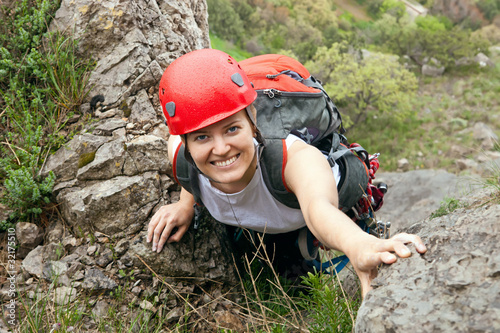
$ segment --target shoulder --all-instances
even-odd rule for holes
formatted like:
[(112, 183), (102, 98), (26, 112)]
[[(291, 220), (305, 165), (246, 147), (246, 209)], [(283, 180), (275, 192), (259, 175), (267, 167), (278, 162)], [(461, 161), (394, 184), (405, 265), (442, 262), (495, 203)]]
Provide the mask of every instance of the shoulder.
[(300, 139), (295, 140), (290, 142), (288, 140), (286, 141), (288, 153), (287, 154), (288, 156), (287, 163), (297, 160), (296, 156), (308, 155), (312, 155), (312, 156), (324, 158), (321, 152), (315, 147), (306, 143)]
[(288, 149), (288, 156), (286, 166), (284, 170), (284, 180), (291, 191), (297, 195), (297, 191), (300, 191), (301, 188), (314, 186), (316, 188), (325, 186), (330, 187), (331, 180), (335, 185), (335, 181), (330, 164), (324, 154), (319, 149), (300, 140), (293, 143)]
[(178, 151), (182, 143), (180, 136), (176, 135), (171, 135), (168, 140), (168, 158), (171, 164), (172, 163), (173, 163), (175, 155)]

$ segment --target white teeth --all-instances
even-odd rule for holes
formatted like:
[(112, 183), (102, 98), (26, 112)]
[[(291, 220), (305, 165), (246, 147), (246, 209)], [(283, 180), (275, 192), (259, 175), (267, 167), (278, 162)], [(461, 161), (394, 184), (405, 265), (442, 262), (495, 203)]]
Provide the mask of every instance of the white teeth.
[(215, 165), (219, 167), (223, 167), (231, 164), (236, 161), (237, 157), (238, 156), (234, 156), (234, 157), (228, 160), (224, 161), (218, 161), (214, 162)]

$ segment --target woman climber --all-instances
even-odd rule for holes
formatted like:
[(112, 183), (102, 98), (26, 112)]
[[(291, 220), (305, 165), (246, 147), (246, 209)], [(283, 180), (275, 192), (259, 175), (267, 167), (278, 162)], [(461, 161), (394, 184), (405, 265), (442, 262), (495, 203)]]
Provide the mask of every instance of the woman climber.
[[(361, 282), (363, 297), (369, 291), (371, 281), (377, 274), (377, 266), (382, 263), (393, 264), (398, 257), (405, 258), (412, 254), (405, 244), (413, 243), (418, 253), (426, 253), (426, 247), (418, 236), (404, 233), (398, 234), (388, 239), (380, 239), (365, 232), (338, 208), (338, 199), (337, 185), (341, 177), (338, 166), (331, 166), (320, 151), (291, 133), (286, 139), (286, 159), (284, 163), (283, 180), (288, 190), (297, 196), (300, 209), (288, 207), (274, 198), (264, 183), (259, 158), (259, 147), (262, 140), (256, 121), (256, 110), (253, 104), (257, 94), (246, 74), (235, 60), (224, 52), (210, 49), (204, 49), (191, 52), (175, 60), (165, 71), (160, 83), (160, 99), (171, 136), (168, 143), (168, 158), (175, 168), (177, 158), (184, 158), (194, 166), (199, 198), (212, 216), (217, 220), (228, 225), (271, 235), (278, 235), (307, 230), (325, 247), (341, 251), (347, 255)], [(182, 187), (179, 201), (161, 207), (153, 216), (148, 226), (147, 241), (152, 243), (152, 250), (159, 253), (166, 243), (179, 242), (192, 222), (195, 211), (195, 196)], [(179, 156), (180, 147), (184, 147), (184, 154)]]

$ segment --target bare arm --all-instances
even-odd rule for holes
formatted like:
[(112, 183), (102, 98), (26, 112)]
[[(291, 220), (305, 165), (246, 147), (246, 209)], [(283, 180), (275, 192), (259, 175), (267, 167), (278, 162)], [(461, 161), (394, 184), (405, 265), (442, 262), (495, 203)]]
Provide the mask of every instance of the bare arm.
[[(165, 243), (177, 242), (181, 240), (181, 239), (188, 229), (191, 223), (194, 213), (193, 205), (195, 201), (193, 196), (182, 187), (179, 201), (178, 202), (162, 206), (154, 215), (148, 225), (147, 242), (153, 242), (152, 247), (152, 251), (160, 253)], [(174, 146), (175, 136), (170, 136), (168, 144), (168, 157), (171, 163), (173, 163)]]
[(370, 282), (377, 275), (376, 267), (382, 263), (391, 264), (397, 260), (396, 255), (400, 257), (407, 257), (412, 254), (404, 244), (412, 241), (420, 253), (424, 253), (426, 248), (418, 236), (405, 234), (397, 235), (388, 240), (379, 239), (363, 231), (346, 215), (338, 207), (338, 196), (336, 184), (330, 166), (322, 154), (316, 149), (302, 142), (295, 142), (288, 152), (288, 159), (285, 171), (285, 178), (288, 186), (296, 194), (307, 225), (310, 230), (318, 239), (322, 243), (330, 248), (344, 252), (349, 258), (361, 281), (363, 297), (370, 289)]

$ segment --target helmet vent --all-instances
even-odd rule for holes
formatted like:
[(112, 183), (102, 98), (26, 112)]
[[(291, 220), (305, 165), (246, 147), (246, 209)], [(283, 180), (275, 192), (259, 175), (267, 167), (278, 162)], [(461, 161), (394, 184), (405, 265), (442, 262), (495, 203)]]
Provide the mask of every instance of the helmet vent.
[(240, 87), (241, 87), (245, 84), (244, 83), (242, 76), (239, 73), (235, 73), (231, 76), (231, 80)]
[(165, 108), (167, 112), (170, 117), (174, 117), (175, 113), (175, 103), (173, 102), (168, 102), (167, 104), (166, 102)]

